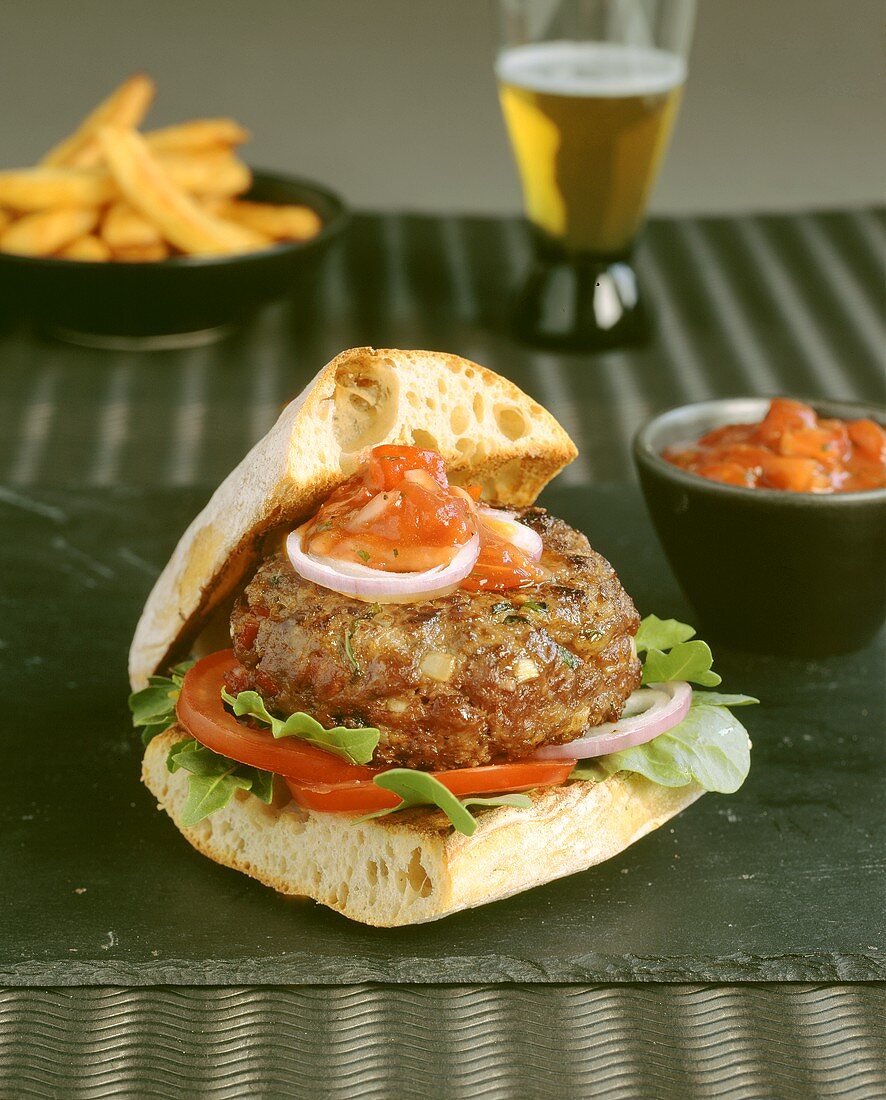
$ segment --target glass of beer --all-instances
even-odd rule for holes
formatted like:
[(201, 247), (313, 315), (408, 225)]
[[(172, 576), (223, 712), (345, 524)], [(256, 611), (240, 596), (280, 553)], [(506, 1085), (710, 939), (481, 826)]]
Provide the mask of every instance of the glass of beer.
[(500, 0), (502, 34), (496, 69), (501, 104), (522, 183), (525, 211), (535, 239), (535, 263), (517, 298), (514, 321), (519, 336), (531, 343), (547, 347), (592, 350), (644, 343), (649, 333), (649, 318), (630, 259), (679, 106), (695, 12), (695, 0)]

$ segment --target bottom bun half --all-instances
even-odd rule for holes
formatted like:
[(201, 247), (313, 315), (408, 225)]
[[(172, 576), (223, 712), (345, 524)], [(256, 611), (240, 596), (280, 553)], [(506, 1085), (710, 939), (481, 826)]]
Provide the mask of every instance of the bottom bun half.
[(142, 780), (193, 847), (220, 864), (239, 870), (284, 894), (309, 897), (354, 920), (380, 927), (402, 926), (435, 920), (457, 911), (495, 901), (588, 868), (610, 858), (673, 817), (704, 793), (697, 785), (675, 788), (662, 787), (634, 774), (620, 773), (600, 783), (578, 781), (531, 792), (531, 808), (499, 807), (478, 811), (478, 828), (471, 838), (454, 831), (443, 813), (419, 808), (354, 825), (348, 815), (319, 813), (265, 804), (242, 791), (225, 807), (193, 827), (182, 826), (181, 817), (188, 791), (187, 772), (166, 770), (167, 751), (187, 733), (178, 725), (150, 741), (143, 760)]

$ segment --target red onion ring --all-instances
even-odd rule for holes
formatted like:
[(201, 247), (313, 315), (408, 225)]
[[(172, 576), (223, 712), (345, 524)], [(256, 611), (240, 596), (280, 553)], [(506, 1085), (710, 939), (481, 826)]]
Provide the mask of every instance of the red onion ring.
[(343, 562), (327, 557), (308, 553), (302, 547), (302, 537), (307, 524), (289, 533), (286, 539), (286, 551), (293, 568), (304, 578), (328, 589), (369, 602), (400, 603), (432, 598), (449, 593), (471, 572), (479, 555), (480, 544), (479, 535), (475, 533), (448, 564), (417, 572), (389, 572), (354, 563)]
[(532, 529), (519, 521), (514, 513), (507, 510), (493, 508), (479, 504), (478, 509), (479, 516), (493, 529), (501, 528), (495, 532), (517, 547), (532, 561), (537, 561), (541, 558), (543, 550), (543, 543), (541, 537)]
[(563, 745), (544, 746), (533, 754), (532, 759), (587, 759), (604, 755), (646, 743), (680, 723), (689, 712), (693, 691), (687, 682), (673, 681), (637, 689), (629, 698), (625, 710), (636, 711), (636, 706), (643, 705), (642, 712), (594, 727), (583, 737)]

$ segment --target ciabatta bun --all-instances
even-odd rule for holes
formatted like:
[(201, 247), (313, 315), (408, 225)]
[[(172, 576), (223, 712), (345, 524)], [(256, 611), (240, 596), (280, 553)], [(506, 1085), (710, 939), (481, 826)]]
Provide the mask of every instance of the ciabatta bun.
[(136, 629), (129, 656), (129, 675), (134, 690), (145, 686), (148, 676), (193, 648), (197, 634), (210, 624), (213, 610), (225, 606), (260, 556), (265, 538), (308, 517), (325, 497), (355, 470), (371, 446), (383, 443), (414, 444), (440, 451), (452, 481), (480, 483), (486, 500), (517, 505), (531, 504), (548, 481), (576, 456), (576, 447), (554, 418), (510, 381), (466, 359), (437, 352), (357, 348), (343, 352), (322, 369), (300, 396), (286, 407), (275, 425), (224, 481), (185, 532), (150, 595)]
[(182, 826), (181, 816), (187, 795), (187, 773), (167, 771), (166, 756), (174, 743), (187, 735), (182, 727), (175, 727), (150, 742), (143, 761), (143, 781), (194, 848), (218, 863), (244, 872), (281, 893), (309, 897), (355, 920), (382, 928), (420, 923), (515, 894), (606, 861), (687, 807), (704, 792), (695, 785), (678, 788), (662, 787), (636, 774), (620, 773), (600, 783), (579, 781), (532, 792), (532, 808), (497, 807), (478, 811), (479, 828), (470, 838), (454, 831), (445, 815), (420, 808), (356, 824), (349, 815), (316, 813), (269, 806), (241, 792), (227, 806), (193, 827)]

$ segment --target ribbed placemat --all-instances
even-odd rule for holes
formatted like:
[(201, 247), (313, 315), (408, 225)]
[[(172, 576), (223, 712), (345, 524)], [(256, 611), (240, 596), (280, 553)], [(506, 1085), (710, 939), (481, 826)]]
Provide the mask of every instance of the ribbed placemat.
[(396, 1097), (432, 1100), (592, 1097), (607, 1100), (680, 1100), (738, 1098), (742, 1100), (872, 1100), (886, 1095), (886, 990), (877, 986), (746, 985), (740, 986), (652, 985), (572, 987), (380, 987), (65, 989), (0, 991), (0, 1071), (4, 1096), (60, 1096), (88, 1100), (117, 1096), (206, 1097), (284, 1096), (374, 1100)]
[(566, 485), (632, 479), (629, 444), (632, 433), (651, 413), (673, 404), (727, 394), (776, 393), (883, 400), (886, 387), (883, 315), (883, 214), (865, 211), (795, 216), (653, 221), (640, 251), (638, 266), (659, 317), (655, 340), (646, 350), (595, 355), (560, 355), (521, 348), (510, 338), (505, 317), (510, 289), (519, 278), (529, 256), (523, 230), (517, 220), (396, 215), (360, 216), (314, 290), (294, 302), (276, 306), (232, 337), (204, 348), (146, 353), (94, 351), (36, 340), (17, 327), (0, 335), (0, 480), (16, 486), (140, 484), (160, 487), (219, 481), (273, 421), (282, 403), (295, 394), (322, 364), (346, 346), (361, 345), (438, 348), (463, 354), (511, 377), (554, 412), (577, 442), (581, 456), (561, 477)]

